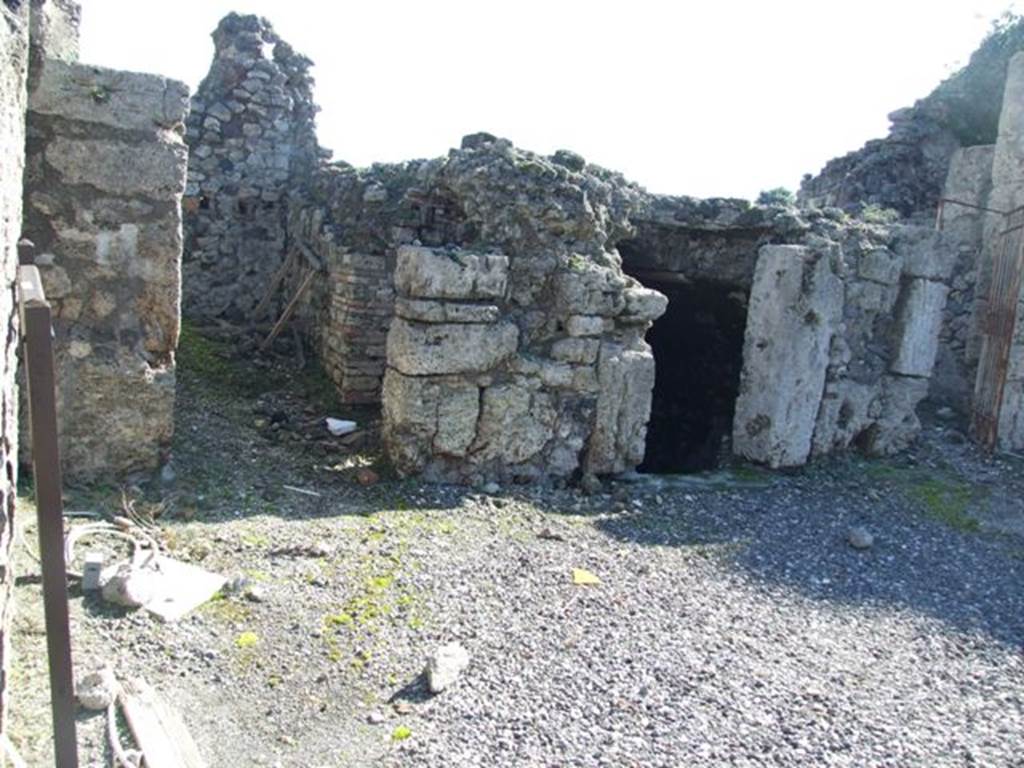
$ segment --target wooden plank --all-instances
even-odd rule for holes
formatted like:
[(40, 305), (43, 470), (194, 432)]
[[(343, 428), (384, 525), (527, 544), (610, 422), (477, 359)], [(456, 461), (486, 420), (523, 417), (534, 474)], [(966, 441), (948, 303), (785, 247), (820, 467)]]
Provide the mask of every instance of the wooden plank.
[(306, 259), (311, 267), (317, 270), (323, 270), (323, 263), (320, 259), (310, 248), (300, 241), (296, 241), (295, 244)]
[(261, 344), (260, 349), (265, 350), (274, 340), (291, 317), (298, 305), (299, 301), (311, 283), (317, 273), (315, 270), (309, 270), (299, 287), (296, 293), (293, 297), (270, 333)]
[(254, 324), (258, 322), (263, 314), (269, 306), (274, 296), (277, 292), (291, 266), (296, 261), (296, 252), (290, 249), (284, 261), (273, 276), (265, 294), (254, 310), (249, 321)]
[(130, 729), (144, 756), (144, 763), (147, 768), (205, 768), (205, 764), (187, 728), (181, 718), (151, 686), (142, 677), (123, 681), (121, 688), (121, 704)]

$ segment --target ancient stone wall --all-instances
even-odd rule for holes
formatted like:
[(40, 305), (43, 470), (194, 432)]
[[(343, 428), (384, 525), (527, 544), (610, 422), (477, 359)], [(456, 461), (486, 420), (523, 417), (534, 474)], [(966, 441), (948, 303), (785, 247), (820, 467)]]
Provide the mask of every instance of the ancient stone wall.
[(930, 395), (938, 403), (953, 408), (965, 416), (969, 410), (975, 384), (980, 346), (979, 310), (983, 304), (988, 285), (989, 270), (984, 265), (982, 243), (985, 224), (990, 214), (969, 206), (987, 207), (991, 191), (994, 145), (963, 148), (953, 155), (943, 194), (945, 198), (968, 204), (946, 203), (943, 207), (941, 225), (947, 241), (956, 252), (939, 349)]
[[(312, 176), (302, 196), (292, 197), (288, 236), (291, 250), (309, 249), (323, 265), (325, 279), (314, 282), (299, 318), (306, 333), (313, 338), (322, 366), (337, 387), (343, 403), (379, 403), (386, 363), (385, 340), (394, 312), (393, 275), (397, 246), (414, 242), (430, 243), (451, 242), (458, 234), (446, 231), (445, 216), (422, 199), (416, 180), (429, 178), (433, 164), (422, 161), (396, 165), (376, 165), (368, 169), (356, 169), (343, 163), (328, 164)], [(292, 284), (309, 264), (301, 263)]]
[(510, 142), (485, 135), (467, 138), (425, 181), (426, 198), (446, 201), (464, 241), (444, 247), (399, 246), (394, 278), (397, 296), (387, 347), (387, 370), (383, 390), (385, 442), (400, 473), (423, 473), (428, 479), (460, 482), (569, 478), (578, 473), (608, 474), (634, 468), (642, 459), (655, 363), (643, 336), (652, 321), (663, 313), (667, 299), (624, 275), (613, 242), (632, 232), (626, 216), (642, 193), (636, 188), (566, 152), (547, 158), (513, 148)]
[(4, 95), (0, 103), (0, 314), (7, 330), (0, 353), (0, 487), (0, 732), (4, 732), (7, 707), (6, 682), (8, 662), (8, 632), (11, 612), (10, 596), (14, 578), (10, 564), (10, 558), (16, 499), (18, 427), (15, 377), (18, 330), (15, 288), (16, 271), (18, 262), (17, 245), (21, 229), (23, 157), (27, 74), (29, 59), (29, 6), (27, 2), (6, 2), (0, 5), (0, 92)]
[[(1003, 232), (1020, 221), (1019, 213), (1010, 221), (1003, 213), (1024, 205), (1024, 154), (1021, 137), (1024, 132), (1024, 55), (1019, 54), (1009, 62), (997, 141), (994, 145), (964, 148), (953, 155), (943, 195), (950, 201), (944, 204), (941, 219), (943, 237), (950, 249), (951, 266), (950, 288), (930, 395), (936, 402), (952, 407), (966, 419), (973, 401), (983, 340), (982, 330), (987, 311), (993, 260), (1003, 245)], [(1012, 450), (1024, 448), (1024, 324), (1024, 301), (1022, 297), (1014, 341), (1010, 351), (1009, 371), (1000, 414), (999, 439), (1001, 447)]]
[(174, 352), (179, 334), (181, 230), (180, 198), (185, 185), (186, 149), (182, 138), (189, 96), (185, 85), (156, 76), (119, 72), (47, 58), (30, 94), (24, 206), (24, 234), (35, 243), (35, 258), (54, 312), (60, 439), (65, 478), (72, 482), (121, 475), (129, 471), (155, 468), (165, 458), (173, 430)]
[[(257, 17), (228, 14), (214, 31), (215, 57), (210, 71), (195, 94), (188, 122), (187, 139), (190, 150), (188, 186), (185, 201), (184, 309), (187, 315), (202, 318), (220, 317), (236, 321), (259, 320), (251, 316), (271, 279), (286, 257), (289, 196), (298, 195), (317, 165), (320, 155), (314, 131), (315, 108), (311, 94), (310, 62), (279, 39), (268, 22)], [(268, 316), (281, 306), (277, 297), (267, 308)]]
[(765, 244), (790, 242), (801, 237), (808, 227), (791, 207), (751, 205), (749, 201), (734, 199), (699, 199), (661, 195), (649, 197), (630, 218), (637, 230), (634, 236), (618, 243), (625, 270), (631, 274), (654, 275), (667, 272), (692, 282), (706, 280), (729, 284), (746, 290), (750, 288), (760, 247)]
[[(1013, 211), (1024, 205), (1024, 53), (1018, 53), (1011, 60), (1008, 68), (998, 135), (994, 151), (988, 207), (1000, 211)], [(1009, 357), (1007, 381), (1004, 389), (998, 429), (1000, 447), (1010, 450), (1024, 450), (1024, 291), (1022, 291), (1017, 309), (1017, 321)], [(1010, 222), (1001, 216), (988, 216), (983, 223), (982, 242), (983, 264), (991, 265), (1002, 240), (1002, 233)], [(986, 311), (990, 276), (983, 270), (980, 286), (979, 318)], [(1014, 225), (1020, 223), (1021, 218), (1019, 214), (1011, 220)]]
[[(269, 320), (305, 284), (295, 323), (314, 343), (321, 362), (347, 403), (383, 402), (386, 443), (399, 471), (442, 480), (529, 479), (631, 470), (642, 458), (654, 360), (642, 337), (666, 299), (626, 276), (728, 285), (743, 306), (750, 300), (745, 391), (774, 402), (746, 401), (734, 429), (739, 452), (759, 461), (784, 465), (853, 445), (882, 454), (905, 446), (919, 428), (915, 408), (928, 390), (941, 314), (951, 280), (949, 248), (926, 228), (873, 224), (848, 217), (840, 210), (652, 195), (567, 150), (540, 157), (487, 134), (470, 135), (445, 158), (358, 169), (317, 158), (307, 63), (282, 44), (264, 20), (231, 15), (217, 28), (215, 62), (196, 99), (188, 137), (193, 151), (187, 202), (186, 296), (196, 297), (195, 313), (250, 323)], [(773, 323), (803, 343), (768, 353), (757, 341)], [(792, 278), (792, 307), (771, 292), (769, 276), (778, 270)], [(760, 414), (779, 422), (758, 441), (742, 437)], [(793, 430), (778, 409), (804, 409)], [(793, 376), (792, 386), (773, 385), (779, 375)], [(816, 279), (833, 286), (815, 298)]]
[(854, 447), (873, 454), (889, 454), (905, 448), (921, 428), (915, 409), (926, 396), (935, 359), (952, 264), (951, 251), (942, 237), (926, 227), (869, 224), (863, 221), (818, 215), (797, 245), (761, 247), (751, 293), (740, 390), (733, 430), (733, 449), (738, 455), (774, 466), (797, 466), (814, 456)]

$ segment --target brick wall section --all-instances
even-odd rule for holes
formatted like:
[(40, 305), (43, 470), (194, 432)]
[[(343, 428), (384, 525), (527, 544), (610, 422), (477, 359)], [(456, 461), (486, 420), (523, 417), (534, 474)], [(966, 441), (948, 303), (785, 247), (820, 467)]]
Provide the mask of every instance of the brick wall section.
[(0, 102), (0, 282), (0, 313), (6, 330), (0, 350), (0, 501), (0, 732), (4, 729), (7, 706), (6, 681), (10, 600), (13, 577), (9, 564), (16, 498), (17, 414), (17, 399), (15, 379), (17, 339), (17, 328), (14, 285), (17, 262), (17, 244), (21, 227), (24, 121), (28, 59), (28, 4), (5, 0), (0, 7), (0, 91), (5, 96)]
[(335, 253), (328, 261), (330, 293), (325, 321), (321, 323), (320, 354), (325, 369), (338, 388), (342, 403), (370, 403), (379, 401), (381, 384), (386, 364), (386, 339), (394, 304), (394, 294), (391, 285), (385, 256), (351, 253)]

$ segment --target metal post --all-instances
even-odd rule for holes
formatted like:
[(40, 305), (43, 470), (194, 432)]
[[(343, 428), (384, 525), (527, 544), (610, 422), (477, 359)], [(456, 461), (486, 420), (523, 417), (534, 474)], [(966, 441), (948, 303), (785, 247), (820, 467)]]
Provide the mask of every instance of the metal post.
[(46, 301), (37, 266), (20, 266), (18, 273), (19, 302), (28, 388), (34, 483), (36, 496), (54, 734), (55, 762), (57, 768), (78, 768), (74, 693), (64, 544), (62, 484), (58, 440), (51, 310)]

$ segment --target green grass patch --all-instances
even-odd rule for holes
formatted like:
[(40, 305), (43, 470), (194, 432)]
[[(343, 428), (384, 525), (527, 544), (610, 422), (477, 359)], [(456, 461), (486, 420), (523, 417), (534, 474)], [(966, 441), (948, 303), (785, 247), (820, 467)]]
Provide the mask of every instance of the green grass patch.
[(280, 383), (281, 375), (271, 370), (260, 370), (258, 375), (254, 375), (253, 369), (233, 354), (230, 345), (203, 335), (188, 320), (182, 320), (176, 363), (180, 372), (193, 376), (206, 386), (211, 394), (232, 398), (252, 398), (272, 389)]

